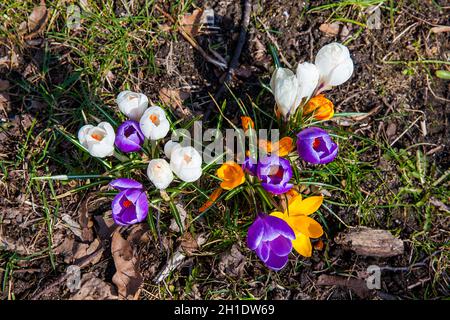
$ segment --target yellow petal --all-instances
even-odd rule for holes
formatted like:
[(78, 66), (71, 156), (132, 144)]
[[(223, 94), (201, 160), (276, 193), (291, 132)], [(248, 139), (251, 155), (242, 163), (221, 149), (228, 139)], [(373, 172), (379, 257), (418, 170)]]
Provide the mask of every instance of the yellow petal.
[(269, 215), (280, 218), (281, 219), (286, 220), (286, 218), (285, 214), (281, 212), (276, 211), (274, 212), (273, 212)]
[(287, 156), (294, 148), (294, 146), (293, 139), (289, 137), (284, 137), (275, 144), (273, 152), (275, 152), (281, 157)]
[(311, 257), (312, 253), (312, 247), (310, 239), (306, 236), (300, 233), (296, 233), (296, 239), (292, 241), (293, 247), (300, 255), (307, 257)]
[(322, 195), (320, 196), (313, 196), (302, 200), (301, 197), (294, 199), (288, 207), (290, 216), (303, 215), (309, 215), (313, 213), (319, 209), (323, 202), (323, 197)]
[(309, 217), (305, 216), (289, 216), (289, 217), (287, 221), (289, 225), (293, 228), (296, 233), (299, 232), (311, 238), (318, 238), (323, 235), (323, 230), (320, 224), (313, 219)]

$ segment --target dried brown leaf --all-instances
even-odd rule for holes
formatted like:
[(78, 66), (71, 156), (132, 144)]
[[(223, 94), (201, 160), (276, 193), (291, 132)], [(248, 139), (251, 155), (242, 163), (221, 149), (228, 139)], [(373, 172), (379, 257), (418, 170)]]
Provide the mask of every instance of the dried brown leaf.
[(190, 232), (185, 232), (180, 239), (181, 241), (181, 247), (187, 256), (190, 256), (198, 250), (199, 246), (196, 240), (192, 235)]
[(44, 30), (48, 21), (48, 11), (44, 1), (41, 1), (40, 5), (34, 7), (33, 10), (29, 16), (26, 23), (22, 23), (19, 28), (19, 32), (25, 35), (25, 39), (31, 39)]
[(80, 239), (84, 242), (92, 242), (94, 238), (94, 235), (92, 227), (93, 227), (93, 223), (89, 210), (90, 197), (89, 196), (81, 203), (79, 211), (79, 224), (81, 228)]
[(200, 9), (195, 9), (192, 14), (186, 14), (180, 17), (180, 28), (193, 37), (197, 36), (199, 33), (202, 26), (202, 18), (204, 11), (205, 10), (198, 8)]
[(116, 271), (112, 279), (113, 283), (117, 286), (120, 299), (138, 299), (140, 288), (143, 282), (143, 278), (138, 269), (138, 260), (134, 253), (129, 241), (124, 239), (118, 230), (116, 230), (112, 237), (111, 249)]
[(228, 277), (229, 276), (237, 278), (242, 276), (243, 274), (245, 263), (245, 256), (240, 252), (239, 247), (234, 243), (230, 251), (222, 254), (221, 259), (218, 265), (218, 268), (221, 274)]
[(74, 295), (70, 297), (70, 300), (117, 300), (118, 296), (112, 291), (114, 290), (111, 284), (107, 283), (102, 280), (98, 278), (92, 273), (88, 273), (83, 276), (81, 280), (81, 287)]
[(367, 286), (365, 281), (362, 279), (348, 278), (340, 276), (328, 275), (322, 274), (324, 275), (320, 275), (317, 281), (317, 285), (322, 286), (338, 286), (345, 287), (352, 290), (362, 299), (366, 298), (370, 296), (370, 291)]
[(187, 116), (191, 115), (190, 109), (183, 107), (183, 101), (189, 97), (189, 93), (176, 89), (162, 88), (159, 92), (160, 99), (164, 104), (169, 106), (173, 108), (179, 115), (183, 116)]

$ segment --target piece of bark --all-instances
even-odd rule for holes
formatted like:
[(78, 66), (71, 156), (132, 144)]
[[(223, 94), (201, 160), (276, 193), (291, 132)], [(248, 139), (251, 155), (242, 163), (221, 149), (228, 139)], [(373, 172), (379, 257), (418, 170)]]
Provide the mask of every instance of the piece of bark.
[(379, 257), (389, 257), (404, 254), (404, 244), (402, 240), (394, 237), (390, 232), (386, 230), (372, 229), (364, 227), (359, 227), (337, 235), (335, 239), (335, 242), (347, 250), (352, 250), (359, 255)]
[(359, 298), (364, 299), (370, 296), (370, 291), (367, 286), (365, 281), (363, 279), (349, 278), (341, 276), (329, 275), (324, 274), (320, 275), (317, 281), (317, 285), (322, 286), (338, 286), (345, 287), (354, 291)]

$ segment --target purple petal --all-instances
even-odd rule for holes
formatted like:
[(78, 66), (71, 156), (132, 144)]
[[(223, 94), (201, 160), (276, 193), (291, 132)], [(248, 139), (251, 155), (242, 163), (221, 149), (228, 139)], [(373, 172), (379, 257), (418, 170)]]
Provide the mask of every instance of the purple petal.
[(278, 271), (285, 267), (288, 261), (288, 255), (282, 256), (280, 256), (276, 255), (272, 250), (269, 255), (269, 257), (266, 262), (265, 261), (266, 266), (275, 271)]
[(264, 220), (265, 224), (263, 240), (266, 241), (271, 241), (275, 239), (281, 235), (291, 240), (295, 240), (295, 234), (291, 227), (283, 220), (277, 217), (271, 216), (266, 216)]
[(266, 262), (269, 256), (270, 250), (270, 248), (267, 242), (261, 242), (259, 246), (256, 249), (256, 253), (258, 257), (258, 258), (264, 262)]
[(283, 194), (289, 191), (293, 186), (293, 184), (288, 183), (283, 185), (277, 184), (261, 183), (261, 186), (267, 191), (273, 194)]
[(112, 202), (112, 212), (113, 216), (116, 215), (116, 216), (119, 215), (123, 208), (124, 207), (120, 204), (124, 201), (122, 201), (125, 196), (125, 191), (122, 191), (115, 196)]
[(142, 184), (132, 179), (126, 178), (118, 178), (120, 179), (113, 180), (109, 185), (114, 188), (120, 191), (122, 191), (128, 189), (143, 189), (143, 188)]
[(128, 207), (123, 210), (120, 216), (116, 217), (118, 219), (116, 220), (120, 222), (124, 225), (130, 225), (134, 224), (138, 222), (136, 215), (136, 211), (135, 207)]
[(249, 157), (246, 157), (243, 164), (242, 165), (242, 169), (247, 173), (252, 176), (256, 176), (257, 172), (257, 161)]
[(144, 192), (142, 192), (139, 196), (136, 203), (135, 202), (136, 212), (136, 217), (138, 222), (142, 222), (147, 216), (148, 215), (149, 207), (147, 196), (148, 195)]
[[(331, 162), (336, 157), (337, 153), (337, 146), (332, 140), (326, 131), (322, 129), (315, 127), (311, 127), (301, 131), (297, 136), (297, 147), (299, 155), (302, 159), (310, 163), (315, 164), (325, 164)], [(318, 145), (314, 147), (315, 142), (318, 142)]]
[(315, 138), (319, 138), (324, 136), (328, 136), (328, 134), (326, 130), (316, 127), (310, 127), (303, 130), (297, 134), (297, 138), (299, 139), (310, 140), (314, 140)]
[(270, 249), (276, 254), (280, 256), (288, 255), (292, 250), (292, 241), (288, 239), (283, 236), (279, 236), (279, 237), (275, 239), (270, 242)]
[(117, 146), (119, 150), (126, 153), (131, 152), (139, 151), (144, 141), (144, 136), (141, 130), (138, 122), (129, 120), (122, 123), (117, 130), (115, 141), (115, 145)]
[(337, 144), (334, 143), (332, 147), (331, 146), (330, 154), (322, 158), (321, 157), (320, 163), (322, 164), (326, 164), (333, 161), (336, 157), (338, 153), (338, 148)]
[(260, 244), (262, 240), (264, 233), (264, 223), (262, 219), (258, 217), (249, 228), (248, 230), (247, 237), (247, 245), (251, 250), (255, 250)]

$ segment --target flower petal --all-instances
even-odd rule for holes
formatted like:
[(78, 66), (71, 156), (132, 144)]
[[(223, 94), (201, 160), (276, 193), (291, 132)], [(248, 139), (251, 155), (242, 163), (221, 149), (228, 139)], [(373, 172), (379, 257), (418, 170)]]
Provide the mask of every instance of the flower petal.
[(287, 238), (292, 240), (295, 239), (295, 234), (291, 227), (284, 220), (274, 216), (266, 216), (264, 219), (264, 232), (263, 241), (270, 241), (276, 239), (280, 234)]
[(260, 244), (263, 238), (265, 229), (264, 227), (264, 223), (262, 219), (258, 217), (249, 228), (247, 234), (247, 245), (251, 250), (255, 250)]
[(296, 239), (292, 241), (293, 248), (301, 255), (305, 257), (311, 257), (312, 253), (312, 247), (310, 239), (306, 236), (300, 233), (296, 233)]
[(272, 251), (271, 251), (268, 258), (266, 262), (265, 261), (266, 266), (275, 271), (278, 271), (285, 267), (288, 261), (288, 255), (283, 256), (279, 256), (277, 255)]
[(297, 234), (299, 232), (311, 238), (318, 238), (323, 235), (323, 230), (321, 226), (318, 222), (311, 218), (306, 216), (300, 215), (299, 216), (289, 217), (287, 221), (290, 226), (294, 229)]
[(121, 191), (128, 189), (141, 189), (143, 188), (142, 184), (132, 179), (126, 178), (118, 178), (120, 179), (113, 180), (109, 185), (114, 188)]
[(269, 257), (270, 251), (270, 247), (268, 243), (266, 242), (261, 242), (259, 246), (257, 247), (256, 252), (257, 255), (259, 259), (260, 259), (264, 262), (266, 262)]
[(280, 236), (270, 242), (270, 245), (271, 251), (280, 256), (288, 255), (292, 250), (292, 241), (288, 239), (283, 236)]
[(147, 217), (149, 209), (148, 199), (147, 198), (147, 194), (143, 191), (139, 196), (135, 204), (135, 206), (137, 222), (142, 222)]
[(307, 216), (313, 213), (319, 209), (323, 202), (323, 197), (322, 195), (320, 196), (313, 196), (302, 200), (302, 197), (295, 197), (291, 202), (288, 207), (288, 210), (285, 212), (288, 212), (290, 216), (303, 215)]

